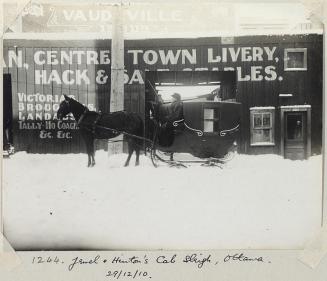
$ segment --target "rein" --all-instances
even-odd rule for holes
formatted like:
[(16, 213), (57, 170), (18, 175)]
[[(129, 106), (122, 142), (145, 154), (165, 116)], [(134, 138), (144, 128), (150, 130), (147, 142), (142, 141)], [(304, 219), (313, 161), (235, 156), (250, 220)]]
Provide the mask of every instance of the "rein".
[(113, 128), (106, 127), (99, 125), (95, 125), (95, 127), (111, 131), (116, 134), (121, 134), (131, 137), (135, 138), (149, 142), (153, 143), (153, 141), (149, 139), (142, 137), (122, 131), (115, 129), (111, 129)]
[[(118, 135), (122, 134), (127, 136), (130, 137), (145, 141), (154, 145), (154, 141), (147, 138), (128, 133), (125, 131), (115, 129), (103, 126), (97, 124), (100, 119), (102, 114), (100, 113), (99, 112), (95, 120), (92, 125), (92, 129), (88, 128), (90, 127), (82, 124), (87, 112), (89, 112), (89, 110), (85, 105), (84, 107), (84, 111), (78, 120), (77, 123), (78, 126), (93, 133), (94, 134), (95, 133), (95, 129), (98, 128), (110, 131)], [(176, 127), (180, 124), (178, 123), (183, 123), (187, 129), (188, 129), (194, 132), (199, 136), (203, 136), (203, 131), (196, 129), (192, 128), (186, 124), (185, 119), (179, 119), (181, 120), (176, 120), (173, 122), (173, 126)], [(238, 131), (239, 127), (239, 123), (237, 126), (231, 129), (224, 130), (220, 132), (220, 136), (224, 136), (228, 133), (233, 133), (234, 131)], [(119, 142), (124, 140), (119, 140), (117, 141), (111, 141), (114, 142)]]
[[(86, 108), (84, 112), (80, 118), (79, 119), (77, 123), (79, 127), (83, 127), (83, 129), (85, 129), (93, 133), (95, 133), (95, 129), (98, 128), (110, 131), (117, 135), (122, 134), (131, 137), (146, 141), (152, 143), (153, 143), (153, 141), (149, 139), (132, 134), (128, 133), (127, 132), (111, 128), (99, 125), (97, 125), (97, 123), (101, 117), (101, 116), (100, 112), (96, 119), (93, 123), (92, 129), (88, 128), (90, 127), (86, 125), (84, 125), (81, 123), (83, 120), (86, 112), (90, 111)], [(122, 140), (118, 140), (120, 141), (124, 141)], [(114, 142), (118, 142), (118, 141), (114, 141)]]

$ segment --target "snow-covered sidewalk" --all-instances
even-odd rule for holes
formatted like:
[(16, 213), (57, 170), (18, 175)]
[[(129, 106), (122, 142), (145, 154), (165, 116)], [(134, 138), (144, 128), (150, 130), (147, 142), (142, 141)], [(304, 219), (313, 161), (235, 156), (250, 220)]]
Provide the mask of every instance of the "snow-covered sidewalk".
[(127, 168), (122, 167), (127, 155), (115, 155), (108, 157), (106, 152), (98, 151), (96, 155), (96, 167), (86, 168), (87, 158), (86, 154), (48, 155), (17, 153), (9, 159), (3, 159), (3, 166), (5, 235), (15, 249), (179, 249), (250, 248), (290, 248), (301, 247), (306, 240), (311, 237), (320, 224), (322, 183), (321, 182), (322, 156), (315, 156), (305, 161), (296, 161), (286, 160), (276, 155), (262, 155), (256, 156), (238, 155), (223, 168), (192, 166), (180, 169), (163, 166), (155, 169), (148, 158), (143, 155), (140, 160), (141, 166), (134, 167), (135, 157), (131, 161), (131, 166)]

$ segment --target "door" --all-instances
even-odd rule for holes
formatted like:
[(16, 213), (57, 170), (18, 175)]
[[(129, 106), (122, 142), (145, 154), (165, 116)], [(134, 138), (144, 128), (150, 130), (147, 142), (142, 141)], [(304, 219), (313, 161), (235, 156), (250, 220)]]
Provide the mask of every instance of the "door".
[(3, 74), (3, 149), (6, 150), (10, 144), (13, 144), (13, 137), (12, 128), (13, 121), (12, 100), (12, 94), (11, 79), (11, 75), (9, 74)]
[(284, 156), (289, 159), (296, 160), (302, 160), (307, 158), (307, 124), (307, 111), (303, 112), (285, 112), (284, 121), (285, 122), (284, 127), (285, 130), (284, 135)]

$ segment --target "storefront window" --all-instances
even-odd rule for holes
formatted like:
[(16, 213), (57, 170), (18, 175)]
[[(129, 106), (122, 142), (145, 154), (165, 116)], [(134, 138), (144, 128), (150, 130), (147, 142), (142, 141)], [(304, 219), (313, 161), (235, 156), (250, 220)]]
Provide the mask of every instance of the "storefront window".
[(251, 145), (274, 145), (274, 125), (273, 127), (274, 119), (274, 110), (273, 106), (268, 108), (251, 108), (250, 110), (251, 122)]

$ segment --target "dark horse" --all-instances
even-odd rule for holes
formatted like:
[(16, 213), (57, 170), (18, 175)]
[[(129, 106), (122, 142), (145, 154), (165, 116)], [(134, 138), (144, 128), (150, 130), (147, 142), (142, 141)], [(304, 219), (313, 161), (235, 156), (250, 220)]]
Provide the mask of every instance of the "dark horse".
[(65, 99), (60, 104), (60, 106), (57, 112), (57, 117), (60, 119), (64, 118), (67, 114), (72, 113), (79, 127), (82, 136), (85, 141), (88, 157), (88, 168), (95, 165), (94, 153), (95, 155), (94, 140), (97, 139), (108, 139), (113, 138), (121, 134), (122, 132), (125, 133), (126, 139), (128, 143), (128, 157), (124, 165), (128, 167), (131, 156), (135, 150), (136, 154), (136, 161), (135, 165), (139, 165), (139, 156), (143, 141), (141, 138), (134, 137), (132, 135), (142, 137), (143, 135), (143, 122), (141, 118), (138, 114), (121, 111), (110, 113), (96, 113), (98, 112), (88, 110), (88, 108), (77, 101), (64, 95)]

